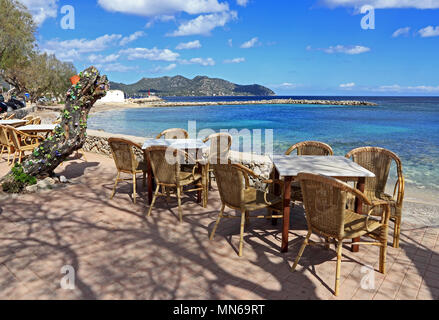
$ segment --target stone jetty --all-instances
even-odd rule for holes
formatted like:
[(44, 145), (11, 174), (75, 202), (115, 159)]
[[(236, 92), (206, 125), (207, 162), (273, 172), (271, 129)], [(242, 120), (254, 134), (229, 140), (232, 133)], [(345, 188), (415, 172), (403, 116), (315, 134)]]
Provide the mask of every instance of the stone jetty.
[(238, 101), (180, 101), (176, 102), (164, 101), (154, 101), (148, 102), (143, 99), (138, 101), (134, 100), (130, 101), (132, 102), (147, 106), (158, 107), (192, 106), (200, 106), (223, 105), (251, 105), (274, 104), (306, 104), (329, 105), (359, 106), (376, 106), (378, 104), (366, 101), (344, 100), (324, 100), (292, 99), (278, 99), (260, 100)]

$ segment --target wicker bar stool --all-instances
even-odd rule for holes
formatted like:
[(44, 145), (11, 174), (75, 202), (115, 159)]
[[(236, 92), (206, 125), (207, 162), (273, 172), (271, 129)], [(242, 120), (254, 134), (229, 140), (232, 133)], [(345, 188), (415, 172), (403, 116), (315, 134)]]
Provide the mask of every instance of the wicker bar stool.
[[(379, 269), (380, 273), (385, 273), (386, 269), (386, 255), (387, 245), (388, 223), (390, 215), (390, 210), (388, 202), (384, 201), (378, 201), (372, 202), (360, 191), (339, 180), (329, 177), (307, 173), (302, 173), (298, 175), (302, 190), (308, 228), (308, 232), (292, 267), (293, 272), (296, 268), (298, 263), (307, 245), (324, 245), (328, 248), (330, 243), (330, 239), (334, 239), (337, 246), (337, 261), (334, 294), (337, 296), (339, 292), (342, 249), (343, 241), (363, 236), (367, 236), (377, 241), (361, 242), (355, 242), (355, 244), (380, 246)], [(364, 203), (368, 204), (371, 208), (367, 214), (359, 214), (346, 208), (347, 194), (360, 198)], [(312, 233), (322, 236), (329, 240), (322, 242), (314, 242), (309, 239)], [(373, 208), (381, 207), (381, 219), (376, 219), (372, 214)]]
[[(393, 247), (398, 248), (399, 246), (400, 230), (402, 218), (402, 212), (405, 184), (402, 169), (402, 163), (399, 157), (393, 152), (383, 148), (375, 147), (360, 147), (352, 150), (346, 154), (346, 158), (352, 158), (352, 160), (375, 174), (376, 178), (366, 178), (365, 188), (364, 192), (367, 198), (371, 201), (384, 200), (390, 205), (390, 219), (394, 224), (394, 228)], [(385, 189), (387, 182), (392, 161), (395, 161), (397, 172), (397, 180), (394, 189), (393, 196), (385, 193)], [(381, 215), (380, 208), (374, 208), (374, 214)], [(354, 203), (351, 198), (348, 205), (353, 209)], [(369, 210), (369, 206), (363, 203), (363, 210)]]

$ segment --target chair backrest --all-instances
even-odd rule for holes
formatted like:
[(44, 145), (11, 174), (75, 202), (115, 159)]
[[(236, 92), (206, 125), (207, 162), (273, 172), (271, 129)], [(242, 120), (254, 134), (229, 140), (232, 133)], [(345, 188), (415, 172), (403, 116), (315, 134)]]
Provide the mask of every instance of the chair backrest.
[(38, 125), (41, 124), (41, 119), (40, 117), (36, 117), (32, 120), (32, 124), (34, 125)]
[(21, 132), (11, 126), (5, 126), (7, 135), (12, 142), (13, 145), (18, 151), (21, 147), (21, 136), (20, 134)]
[(303, 196), (307, 222), (310, 229), (322, 235), (342, 239), (344, 234), (347, 194), (350, 193), (361, 198), (361, 200), (370, 205), (370, 203), (362, 193), (341, 181), (330, 177), (306, 173), (301, 173), (297, 176), (300, 183)]
[(5, 126), (1, 125), (0, 126), (0, 144), (4, 146), (8, 146), (10, 143), (10, 139), (8, 138), (7, 129)]
[(5, 120), (11, 120), (15, 118), (15, 114), (11, 114), (11, 115), (5, 117)]
[(291, 154), (295, 149), (296, 151), (298, 156), (303, 155), (315, 155), (328, 156), (333, 155), (333, 151), (331, 147), (327, 144), (322, 142), (316, 141), (304, 141), (296, 144), (292, 146), (287, 150), (285, 154), (287, 155)]
[(109, 137), (108, 142), (112, 151), (114, 161), (118, 170), (124, 172), (134, 173), (139, 164), (139, 162), (136, 157), (135, 152), (135, 147), (141, 150), (141, 146), (129, 140), (119, 138)]
[(227, 133), (217, 133), (210, 135), (202, 141), (205, 142), (210, 141), (209, 156), (208, 155), (209, 163), (214, 164), (228, 164), (229, 155), (232, 142), (232, 136)]
[(34, 120), (33, 116), (29, 115), (21, 119), (26, 121), (25, 125), (28, 125), (33, 124), (33, 118)]
[(366, 178), (365, 191), (366, 192), (384, 193), (389, 174), (391, 164), (393, 159), (396, 162), (398, 177), (402, 177), (402, 164), (400, 158), (394, 153), (386, 149), (378, 147), (361, 147), (352, 150), (346, 154), (346, 158), (352, 158), (353, 161), (375, 174), (375, 178)]
[(148, 159), (149, 159), (154, 176), (157, 184), (170, 185), (170, 186), (175, 185), (180, 186), (179, 178), (181, 170), (180, 168), (180, 164), (185, 162), (190, 156), (184, 151), (170, 147), (164, 146), (152, 146), (147, 148), (145, 152)]
[(248, 179), (246, 172), (242, 169), (240, 164), (230, 164), (219, 164), (213, 165), (213, 168), (218, 188), (222, 202), (228, 206), (237, 209), (243, 208), (245, 197), (246, 182)]
[(172, 129), (167, 129), (163, 131), (158, 135), (157, 135), (156, 139), (161, 139), (159, 138), (164, 137), (166, 139), (188, 139), (189, 137), (189, 135), (187, 131), (183, 129), (179, 128), (170, 128)]

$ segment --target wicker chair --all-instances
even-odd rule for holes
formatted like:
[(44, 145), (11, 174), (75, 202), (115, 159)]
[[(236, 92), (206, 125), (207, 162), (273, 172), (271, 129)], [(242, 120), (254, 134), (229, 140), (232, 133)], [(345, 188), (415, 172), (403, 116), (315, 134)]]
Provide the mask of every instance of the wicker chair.
[[(315, 156), (332, 156), (333, 152), (332, 148), (327, 144), (322, 142), (316, 141), (304, 141), (296, 144), (290, 147), (284, 154), (289, 155), (294, 151), (296, 151), (298, 156), (312, 155)], [(298, 201), (302, 202), (303, 199), (299, 181), (294, 181), (291, 185), (291, 198), (293, 202)]]
[[(334, 293), (338, 296), (339, 290), (341, 261), (342, 251), (342, 245), (344, 240), (351, 239), (366, 235), (377, 241), (363, 242), (355, 242), (355, 244), (374, 245), (380, 246), (379, 271), (384, 274), (386, 270), (386, 256), (387, 244), (388, 224), (390, 213), (388, 202), (382, 201), (371, 202), (363, 193), (358, 190), (339, 180), (329, 177), (301, 172), (298, 176), (302, 188), (308, 228), (308, 232), (292, 267), (292, 271), (294, 271), (307, 245), (324, 245), (329, 249), (330, 239), (323, 242), (314, 242), (309, 240), (312, 233), (334, 240), (336, 244), (337, 260), (335, 287)], [(363, 215), (354, 212), (346, 208), (347, 194), (350, 194), (360, 199), (372, 208), (368, 213)], [(381, 213), (381, 219), (375, 219), (371, 216), (373, 209), (379, 206), (382, 208)]]
[[(402, 218), (402, 212), (405, 184), (402, 169), (402, 163), (399, 157), (394, 153), (386, 149), (377, 147), (362, 147), (353, 150), (346, 154), (346, 158), (350, 158), (357, 163), (375, 174), (376, 178), (366, 178), (365, 188), (364, 192), (366, 196), (370, 201), (383, 200), (388, 202), (390, 206), (390, 220), (394, 222), (394, 228), (393, 247), (398, 248), (399, 246), (400, 230)], [(386, 194), (385, 190), (392, 160), (396, 163), (397, 175), (398, 177), (394, 188), (394, 192), (393, 196)], [(375, 208), (374, 214), (381, 214), (380, 208)], [(363, 210), (369, 210), (368, 206), (363, 203)], [(352, 199), (349, 203), (350, 207), (354, 206)]]
[(27, 116), (26, 116), (21, 120), (25, 120), (26, 121), (25, 125), (28, 125), (33, 124), (33, 118), (34, 120), (33, 116), (29, 115)]
[(166, 139), (188, 139), (189, 137), (189, 135), (187, 131), (183, 129), (177, 128), (170, 128), (172, 129), (167, 129), (163, 131), (158, 135), (157, 135), (156, 139), (161, 139), (159, 138), (164, 137)]
[(8, 116), (4, 116), (6, 117), (3, 119), (7, 120), (11, 120), (15, 118), (15, 114), (14, 113)]
[(33, 119), (31, 124), (34, 125), (40, 125), (41, 123), (41, 119), (40, 117), (37, 117), (33, 118)]
[[(240, 164), (218, 164), (213, 166), (215, 177), (216, 177), (222, 205), (219, 215), (210, 236), (210, 240), (213, 240), (218, 224), (222, 218), (239, 218), (239, 216), (224, 215), (224, 211), (226, 206), (233, 209), (241, 211), (240, 239), (238, 255), (242, 257), (243, 247), (243, 236), (245, 223), (250, 217), (250, 212), (262, 209), (267, 209), (270, 213), (273, 211), (282, 212), (282, 197), (274, 195), (268, 192), (269, 185), (276, 183), (281, 184), (284, 182), (277, 180), (267, 180)], [(265, 192), (249, 186), (249, 176), (260, 180), (262, 183), (267, 184)], [(251, 218), (282, 218), (284, 215), (271, 215), (253, 216)]]
[(220, 164), (227, 164), (228, 162), (230, 150), (232, 143), (232, 137), (230, 134), (222, 132), (224, 133), (218, 133), (212, 134), (207, 137), (202, 141), (205, 143), (210, 141), (210, 145), (208, 157), (208, 162), (209, 170), (208, 168), (209, 178), (209, 189), (211, 186), (211, 181), (213, 170), (209, 165)]
[(10, 157), (15, 151), (11, 140), (8, 134), (8, 132), (6, 126), (0, 125), (0, 144), (1, 150), (0, 154), (2, 157), (6, 150), (8, 153), (8, 158), (7, 162), (9, 163), (10, 161)]
[[(193, 165), (192, 172), (187, 172), (181, 171), (181, 163), (187, 161), (196, 162), (189, 154), (184, 151), (170, 147), (162, 146), (152, 146), (145, 150), (146, 156), (150, 162), (156, 184), (156, 189), (147, 215), (150, 216), (156, 200), (158, 196), (165, 196), (169, 197), (169, 189), (172, 188), (176, 189), (178, 204), (179, 221), (182, 222), (183, 218), (181, 203), (181, 196), (184, 191), (189, 192), (193, 191), (204, 192), (205, 188), (202, 184), (202, 178), (201, 174), (197, 172), (198, 164)], [(195, 185), (195, 188), (188, 190), (184, 190), (184, 186)], [(161, 186), (162, 190), (162, 193), (159, 192)]]
[(136, 190), (136, 175), (142, 173), (143, 175), (143, 188), (146, 184), (146, 177), (147, 167), (146, 163), (143, 159), (139, 160), (136, 155), (135, 151), (142, 152), (141, 146), (131, 141), (125, 139), (117, 138), (109, 138), (108, 142), (112, 151), (114, 161), (118, 172), (110, 199), (113, 199), (114, 195), (115, 195), (118, 182), (123, 181), (130, 180), (132, 179), (121, 179), (120, 177), (121, 173), (127, 173), (132, 175), (133, 189), (133, 202), (136, 203), (136, 199), (137, 195)]
[(43, 137), (22, 132), (10, 126), (6, 126), (6, 133), (12, 142), (14, 155), (11, 165), (15, 164), (16, 159), (18, 154), (18, 163), (22, 164), (21, 163), (26, 152), (28, 151), (32, 152), (35, 148), (39, 146), (40, 142), (44, 140)]

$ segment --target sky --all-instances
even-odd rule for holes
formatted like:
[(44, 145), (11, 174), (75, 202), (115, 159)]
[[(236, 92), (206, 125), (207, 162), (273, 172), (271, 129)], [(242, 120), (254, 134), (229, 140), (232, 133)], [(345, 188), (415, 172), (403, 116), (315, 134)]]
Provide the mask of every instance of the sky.
[(219, 78), (240, 84), (259, 84), (269, 87), (279, 95), (416, 95), (439, 96), (439, 0), (57, 0), (18, 0), (28, 7), (38, 25), (37, 38), (41, 50), (56, 55), (60, 60), (73, 62), (79, 71), (93, 65), (115, 82), (134, 83), (144, 77), (153, 77), (181, 75), (190, 78), (200, 75)]

